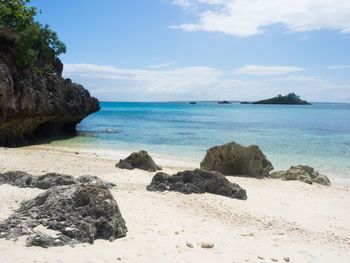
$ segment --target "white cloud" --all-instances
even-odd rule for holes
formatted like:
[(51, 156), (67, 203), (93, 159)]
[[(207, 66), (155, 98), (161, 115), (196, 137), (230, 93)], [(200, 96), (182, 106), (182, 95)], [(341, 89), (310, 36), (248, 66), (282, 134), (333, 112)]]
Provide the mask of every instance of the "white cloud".
[(148, 67), (152, 69), (164, 68), (169, 67), (177, 63), (176, 61), (169, 61), (167, 62), (159, 64), (151, 65)]
[[(126, 92), (129, 97), (141, 98), (145, 96), (157, 95), (171, 98), (173, 94), (182, 94), (192, 92), (197, 93), (202, 91), (196, 90), (200, 87), (206, 90), (218, 81), (223, 73), (217, 69), (209, 67), (188, 67), (169, 69), (122, 69), (110, 66), (86, 64), (65, 64), (64, 69), (64, 76), (76, 79), (85, 84), (89, 85), (93, 82), (93, 89), (103, 93)], [(117, 97), (117, 93), (112, 96)]]
[(350, 68), (350, 65), (332, 65), (334, 66), (329, 66), (329, 69), (346, 69)]
[(190, 6), (190, 4), (191, 0), (174, 0), (170, 3), (177, 5), (178, 5), (185, 8)]
[(300, 72), (301, 71), (305, 71), (306, 69), (298, 67), (284, 66), (272, 66), (252, 65), (249, 65), (239, 68), (234, 71), (235, 74), (246, 74), (258, 76), (279, 75), (290, 73)]
[(193, 6), (197, 13), (197, 17), (196, 21), (184, 24), (172, 26), (172, 28), (181, 29), (187, 31), (200, 31), (221, 32), (240, 37), (247, 37), (264, 32), (265, 27), (272, 25), (284, 25), (289, 31), (296, 32), (305, 32), (323, 29), (335, 30), (344, 33), (350, 33), (350, 1), (344, 0), (246, 0), (193, 0), (181, 1), (177, 0), (172, 2), (183, 7)]
[(310, 39), (310, 37), (308, 36), (304, 36), (302, 37), (298, 40), (305, 41)]
[(256, 100), (280, 94), (286, 94), (290, 92), (295, 92), (303, 98), (313, 101), (350, 101), (350, 82), (329, 80), (317, 76), (300, 74), (301, 68), (295, 67), (266, 67), (260, 66), (259, 72), (250, 70), (250, 76), (248, 80), (245, 76), (228, 72), (215, 68), (202, 66), (165, 69), (126, 69), (103, 65), (81, 64), (64, 64), (64, 76), (84, 85), (95, 96), (101, 100), (116, 101), (138, 101), (201, 100)]

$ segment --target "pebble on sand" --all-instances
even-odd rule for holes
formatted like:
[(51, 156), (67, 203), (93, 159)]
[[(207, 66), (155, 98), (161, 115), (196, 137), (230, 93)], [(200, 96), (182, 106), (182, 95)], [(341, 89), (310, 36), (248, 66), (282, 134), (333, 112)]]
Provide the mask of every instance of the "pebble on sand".
[(201, 242), (201, 247), (204, 248), (209, 249), (214, 247), (214, 243), (208, 242)]
[(186, 246), (190, 248), (193, 248), (194, 247), (192, 243), (188, 242), (186, 242)]

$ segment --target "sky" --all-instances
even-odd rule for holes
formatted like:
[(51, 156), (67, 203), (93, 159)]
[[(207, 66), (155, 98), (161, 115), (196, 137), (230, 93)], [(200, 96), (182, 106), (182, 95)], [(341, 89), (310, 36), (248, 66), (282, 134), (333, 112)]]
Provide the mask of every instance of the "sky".
[(212, 100), (257, 100), (293, 92), (310, 101), (333, 102), (350, 102), (350, 1), (344, 0), (136, 0), (63, 0), (58, 1), (32, 0), (31, 4), (41, 10), (36, 19), (43, 24), (49, 24), (67, 46), (67, 53), (61, 56), (64, 66), (64, 76), (84, 85), (92, 95), (103, 101), (169, 101)]

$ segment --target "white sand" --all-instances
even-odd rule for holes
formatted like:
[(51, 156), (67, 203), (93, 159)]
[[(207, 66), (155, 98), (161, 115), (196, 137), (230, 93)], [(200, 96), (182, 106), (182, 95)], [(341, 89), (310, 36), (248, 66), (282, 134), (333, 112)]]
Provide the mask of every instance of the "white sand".
[[(0, 240), (0, 263), (17, 262), (157, 262), (272, 262), (271, 257), (283, 263), (283, 258), (289, 257), (291, 262), (350, 262), (350, 190), (345, 188), (308, 185), (301, 182), (288, 182), (270, 179), (256, 179), (233, 177), (227, 177), (232, 181), (237, 183), (247, 190), (248, 200), (242, 201), (209, 194), (195, 195), (187, 195), (171, 192), (159, 193), (145, 191), (146, 186), (151, 180), (153, 173), (136, 170), (131, 171), (114, 168), (115, 160), (126, 156), (101, 157), (91, 153), (79, 153), (49, 148), (44, 145), (13, 149), (0, 148), (0, 172), (19, 170), (39, 175), (48, 172), (57, 172), (79, 176), (85, 174), (91, 174), (116, 183), (117, 187), (112, 190), (128, 227), (127, 237), (112, 242), (99, 240), (92, 245), (80, 244), (73, 248), (69, 246), (45, 249), (36, 247), (26, 247), (24, 237), (17, 241)], [(19, 206), (21, 201), (34, 197), (42, 191), (37, 189), (21, 189), (7, 185), (0, 185), (0, 220), (6, 219)], [(186, 163), (181, 167), (176, 167), (180, 162), (156, 159), (166, 172), (173, 173), (192, 166)], [(211, 249), (200, 248), (200, 242), (212, 242), (216, 245)], [(186, 242), (192, 243), (194, 248), (187, 247)]]

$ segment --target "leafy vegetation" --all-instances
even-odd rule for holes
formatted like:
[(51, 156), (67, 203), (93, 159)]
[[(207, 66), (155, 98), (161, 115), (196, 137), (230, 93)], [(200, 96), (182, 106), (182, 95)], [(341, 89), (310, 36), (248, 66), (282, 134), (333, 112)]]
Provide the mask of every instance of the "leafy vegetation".
[(37, 13), (37, 8), (28, 6), (30, 0), (0, 0), (0, 41), (13, 43), (16, 52), (14, 52), (17, 66), (21, 68), (35, 68), (37, 65), (39, 60), (51, 57), (58, 58), (59, 55), (66, 52), (66, 46), (59, 39), (56, 33), (50, 29), (48, 25), (42, 25), (39, 23), (34, 21), (34, 18)]

